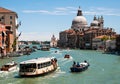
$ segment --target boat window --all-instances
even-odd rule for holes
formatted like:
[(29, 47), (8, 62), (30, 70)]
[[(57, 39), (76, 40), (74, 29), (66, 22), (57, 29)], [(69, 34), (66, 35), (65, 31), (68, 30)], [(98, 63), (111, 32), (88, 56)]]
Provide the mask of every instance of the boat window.
[(46, 67), (46, 63), (43, 63), (43, 66)]
[(51, 62), (47, 62), (47, 66), (50, 66), (51, 64)]
[(38, 64), (38, 69), (42, 68), (42, 64)]
[(4, 65), (4, 67), (9, 67), (9, 65)]
[(20, 64), (20, 68), (22, 69), (23, 68), (36, 68), (36, 64), (35, 63), (33, 64)]
[(42, 62), (41, 64), (41, 68), (45, 67), (44, 66)]
[(38, 69), (46, 67), (51, 65), (51, 64), (50, 60), (49, 62), (38, 64)]

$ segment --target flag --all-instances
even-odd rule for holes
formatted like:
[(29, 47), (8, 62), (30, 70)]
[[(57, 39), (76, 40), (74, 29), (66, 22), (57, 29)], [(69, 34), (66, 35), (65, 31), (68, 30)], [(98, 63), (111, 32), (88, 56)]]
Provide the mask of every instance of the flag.
[(19, 23), (19, 27), (21, 24), (21, 20)]
[(19, 32), (21, 33), (17, 36), (20, 37), (22, 32)]

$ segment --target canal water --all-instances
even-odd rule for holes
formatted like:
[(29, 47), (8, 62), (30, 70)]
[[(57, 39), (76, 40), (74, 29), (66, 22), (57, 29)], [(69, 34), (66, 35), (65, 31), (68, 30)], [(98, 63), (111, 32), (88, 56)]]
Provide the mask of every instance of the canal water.
[[(8, 62), (10, 62), (13, 60), (19, 64), (22, 60), (23, 61), (34, 58), (43, 57), (49, 57), (53, 56), (57, 58), (58, 59), (58, 63), (59, 67), (58, 68), (55, 72), (48, 74), (44, 76), (35, 77), (29, 78), (20, 78), (18, 74), (18, 71), (15, 72), (5, 73), (0, 74), (0, 84), (120, 84), (120, 56), (108, 54), (101, 54), (103, 53), (98, 51), (84, 50), (61, 50), (57, 49), (57, 53), (55, 53), (56, 49), (52, 49), (49, 51), (44, 51), (38, 50), (38, 51), (33, 53), (30, 55), (26, 55), (18, 57), (2, 59), (0, 59), (0, 66)], [(71, 73), (69, 68), (70, 68), (73, 63), (73, 61), (80, 62), (85, 61), (83, 60), (87, 60), (90, 64), (90, 67), (86, 71), (78, 73)], [(64, 56), (66, 54), (68, 54), (72, 56), (70, 59), (65, 59)]]

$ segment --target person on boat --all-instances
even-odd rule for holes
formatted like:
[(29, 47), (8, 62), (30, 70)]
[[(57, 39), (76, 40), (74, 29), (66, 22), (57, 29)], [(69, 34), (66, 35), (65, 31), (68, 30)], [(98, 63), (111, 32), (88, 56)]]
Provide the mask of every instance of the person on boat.
[(57, 62), (57, 60), (58, 59), (54, 58), (54, 61)]
[(14, 60), (12, 60), (12, 64), (15, 64)]
[(88, 61), (84, 60), (85, 63), (88, 63), (86, 62)]
[(15, 65), (17, 65), (17, 63), (13, 60), (12, 59), (12, 64)]
[(89, 64), (85, 59), (84, 62), (85, 63), (89, 66)]
[(80, 67), (80, 65), (78, 61), (77, 63), (77, 67)]
[(76, 63), (77, 62), (73, 61), (73, 67), (76, 67)]

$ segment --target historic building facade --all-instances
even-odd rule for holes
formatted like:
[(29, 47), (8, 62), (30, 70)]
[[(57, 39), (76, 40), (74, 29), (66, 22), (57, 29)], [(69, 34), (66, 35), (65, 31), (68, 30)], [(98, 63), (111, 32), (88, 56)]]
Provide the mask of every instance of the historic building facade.
[(57, 40), (55, 36), (53, 35), (50, 42), (50, 47), (57, 47)]
[(17, 43), (16, 45), (17, 41), (16, 37), (17, 38), (16, 32), (18, 28), (18, 25), (17, 21), (18, 17), (17, 13), (7, 9), (0, 7), (0, 23), (6, 25), (6, 28), (10, 30), (13, 35), (13, 38), (10, 43), (11, 52), (14, 51), (18, 50), (17, 49)]
[(111, 28), (105, 28), (104, 25), (104, 20), (103, 16), (96, 18), (98, 17), (94, 16), (93, 20), (90, 25), (89, 27), (86, 19), (83, 15), (82, 12), (82, 11), (79, 7), (77, 14), (77, 16), (73, 19), (71, 28), (67, 30), (63, 31), (62, 30), (59, 34), (59, 47), (65, 47), (76, 48), (87, 49), (91, 49), (93, 48), (92, 43), (92, 39), (98, 36), (105, 35), (110, 36), (110, 37), (115, 35), (117, 33)]
[(116, 50), (119, 55), (120, 53), (120, 34), (118, 35), (116, 35)]
[(8, 53), (11, 52), (11, 46), (13, 39), (14, 36), (10, 29), (11, 29), (11, 26), (2, 24), (0, 22), (0, 56), (4, 56)]

